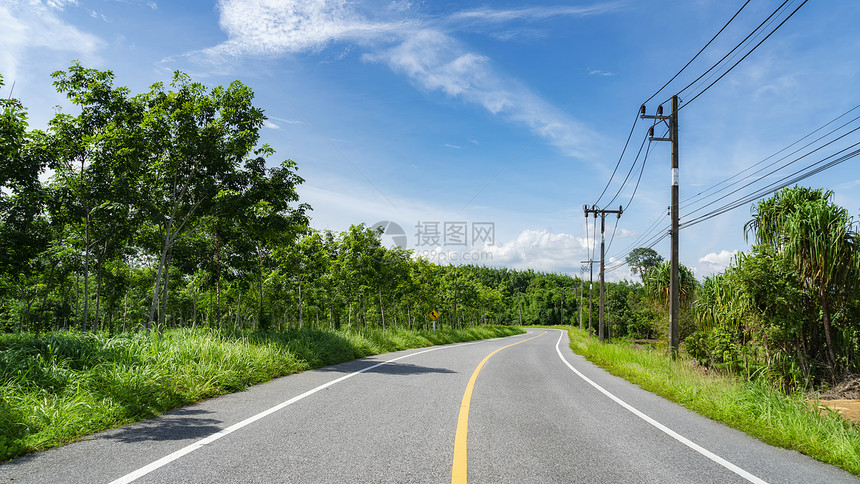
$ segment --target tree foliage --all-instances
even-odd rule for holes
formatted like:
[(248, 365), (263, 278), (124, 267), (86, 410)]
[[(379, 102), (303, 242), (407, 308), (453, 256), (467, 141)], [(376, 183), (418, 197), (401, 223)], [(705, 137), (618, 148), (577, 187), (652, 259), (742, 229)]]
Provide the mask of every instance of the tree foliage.
[[(837, 382), (844, 373), (858, 371), (858, 305), (860, 280), (857, 225), (847, 211), (831, 202), (833, 192), (792, 186), (753, 206), (753, 218), (745, 226), (747, 235), (753, 235), (757, 244), (749, 253), (740, 255), (725, 273), (706, 281), (696, 303), (702, 333), (693, 345), (697, 358), (708, 364), (726, 365), (749, 372), (760, 368), (786, 388), (806, 388), (821, 381)], [(720, 337), (727, 342), (718, 349), (716, 342)]]

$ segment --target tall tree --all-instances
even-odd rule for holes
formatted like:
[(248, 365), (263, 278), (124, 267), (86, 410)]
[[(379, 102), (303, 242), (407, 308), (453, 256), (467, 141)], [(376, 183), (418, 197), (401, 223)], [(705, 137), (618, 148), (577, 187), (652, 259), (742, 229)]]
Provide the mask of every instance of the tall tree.
[[(178, 239), (194, 229), (213, 205), (214, 198), (223, 190), (229, 189), (243, 160), (251, 154), (259, 138), (259, 131), (265, 118), (262, 111), (252, 105), (253, 91), (236, 80), (226, 88), (220, 86), (208, 91), (202, 84), (194, 82), (185, 73), (175, 72), (171, 86), (176, 91), (166, 91), (161, 83), (153, 85), (151, 91), (139, 98), (146, 110), (141, 129), (140, 155), (145, 165), (143, 180), (145, 197), (144, 208), (152, 223), (158, 227), (160, 243), (148, 328), (154, 320), (164, 279), (169, 270), (171, 250)], [(159, 317), (163, 321), (165, 308), (163, 295)]]
[(639, 273), (643, 285), (645, 281), (645, 275), (650, 269), (663, 263), (664, 259), (654, 250), (650, 248), (636, 248), (629, 253), (625, 260), (634, 273)]
[[(66, 71), (58, 71), (52, 74), (55, 88), (81, 110), (77, 115), (57, 113), (49, 124), (49, 140), (53, 156), (50, 166), (54, 171), (51, 183), (53, 196), (51, 202), (52, 219), (59, 220), (71, 230), (66, 232), (70, 237), (65, 240), (81, 252), (84, 290), (82, 320), (84, 330), (88, 326), (90, 294), (90, 277), (94, 254), (99, 286), (102, 268), (109, 253), (121, 244), (129, 229), (129, 205), (128, 195), (133, 177), (127, 174), (138, 165), (128, 156), (127, 141), (141, 117), (129, 98), (127, 88), (113, 87), (113, 72), (85, 68), (76, 62)], [(95, 294), (98, 308), (98, 288)]]

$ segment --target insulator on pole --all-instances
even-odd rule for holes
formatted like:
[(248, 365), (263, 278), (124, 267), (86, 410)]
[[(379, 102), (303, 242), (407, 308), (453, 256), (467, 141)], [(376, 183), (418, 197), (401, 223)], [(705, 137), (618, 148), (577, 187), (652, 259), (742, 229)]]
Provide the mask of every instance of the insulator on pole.
[(640, 116), (644, 116), (646, 113), (646, 108), (644, 104), (640, 106)]
[(663, 114), (663, 106), (661, 105), (660, 104), (657, 108), (657, 114), (658, 116), (662, 116)]
[(649, 128), (649, 137), (652, 138), (654, 137), (654, 128), (653, 126)]

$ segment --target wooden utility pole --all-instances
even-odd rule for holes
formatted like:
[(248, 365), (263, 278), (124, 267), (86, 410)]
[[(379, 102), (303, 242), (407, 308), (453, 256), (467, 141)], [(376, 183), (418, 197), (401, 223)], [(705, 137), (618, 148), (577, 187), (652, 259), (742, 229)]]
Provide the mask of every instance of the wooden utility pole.
[(652, 119), (665, 123), (669, 129), (669, 138), (655, 138), (652, 126), (649, 137), (651, 141), (671, 141), (671, 196), (670, 215), (671, 219), (670, 238), (670, 286), (669, 290), (670, 304), (670, 349), (673, 357), (677, 356), (679, 344), (679, 311), (680, 303), (679, 258), (679, 156), (678, 129), (678, 120), (679, 98), (675, 94), (671, 99), (671, 114), (667, 116), (663, 115), (662, 105), (657, 107), (657, 115), (646, 115), (644, 104), (640, 109), (640, 117), (644, 119)]
[(600, 298), (599, 305), (599, 321), (598, 330), (599, 342), (604, 343), (604, 336), (605, 284), (604, 276), (605, 272), (605, 215), (608, 213), (617, 214), (619, 219), (623, 211), (621, 206), (616, 210), (597, 209), (596, 207), (589, 208), (585, 205), (584, 208), (586, 219), (591, 212), (596, 218), (599, 213), (601, 220), (601, 237), (600, 260), (600, 283), (599, 294)]

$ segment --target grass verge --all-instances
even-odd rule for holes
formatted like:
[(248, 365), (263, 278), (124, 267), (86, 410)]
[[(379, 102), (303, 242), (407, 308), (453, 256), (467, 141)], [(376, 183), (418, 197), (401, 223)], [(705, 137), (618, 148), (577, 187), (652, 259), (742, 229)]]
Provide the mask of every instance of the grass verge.
[(682, 358), (673, 361), (661, 350), (634, 347), (628, 343), (600, 344), (580, 329), (568, 328), (571, 349), (612, 374), (623, 378), (645, 389), (682, 405), (700, 414), (738, 429), (769, 444), (799, 451), (821, 461), (840, 467), (860, 477), (860, 425), (846, 421), (833, 411), (817, 410), (801, 395), (787, 395), (760, 381), (743, 381), (730, 376), (706, 372), (695, 362)]
[(60, 332), (41, 335), (15, 334), (0, 335), (0, 463), (27, 453), (51, 448), (102, 430), (147, 419), (184, 405), (235, 391), (285, 375), (386, 352), (519, 334), (523, 332), (521, 328), (502, 326), (482, 326), (456, 330), (412, 331), (402, 329), (321, 331), (315, 330), (294, 330), (283, 332), (225, 332), (200, 329), (180, 329), (167, 331), (162, 338), (140, 334), (125, 334), (111, 337), (86, 333)]

